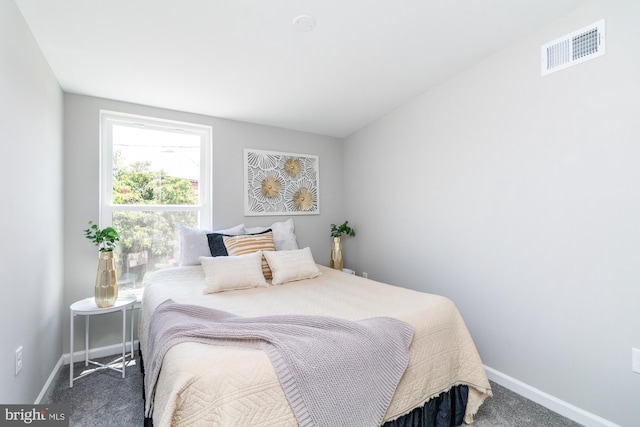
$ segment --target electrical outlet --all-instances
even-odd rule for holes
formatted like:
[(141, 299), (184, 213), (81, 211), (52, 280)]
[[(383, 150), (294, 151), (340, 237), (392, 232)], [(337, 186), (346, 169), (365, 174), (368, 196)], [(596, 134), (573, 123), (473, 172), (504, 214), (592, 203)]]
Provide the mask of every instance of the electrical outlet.
[(640, 349), (634, 348), (632, 348), (632, 371), (638, 373), (640, 373)]
[(21, 345), (15, 352), (15, 375), (17, 376), (20, 372), (22, 370), (23, 364), (23, 348)]
[(368, 278), (368, 273), (364, 272), (362, 272), (362, 277), (364, 278)]

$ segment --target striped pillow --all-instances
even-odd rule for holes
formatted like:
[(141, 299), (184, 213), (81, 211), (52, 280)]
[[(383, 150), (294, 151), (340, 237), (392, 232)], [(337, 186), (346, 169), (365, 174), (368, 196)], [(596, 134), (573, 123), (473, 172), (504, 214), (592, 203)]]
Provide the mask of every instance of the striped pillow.
[[(273, 239), (273, 233), (270, 231), (265, 233), (254, 235), (226, 236), (223, 237), (225, 246), (229, 255), (234, 256), (252, 253), (259, 251), (275, 251), (275, 247)], [(270, 280), (272, 277), (272, 273), (266, 260), (263, 255), (262, 260), (262, 268), (265, 279)]]

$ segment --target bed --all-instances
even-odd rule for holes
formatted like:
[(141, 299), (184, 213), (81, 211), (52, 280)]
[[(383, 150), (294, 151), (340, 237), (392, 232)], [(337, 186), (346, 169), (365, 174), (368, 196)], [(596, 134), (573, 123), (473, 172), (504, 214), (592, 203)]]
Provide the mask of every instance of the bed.
[[(353, 320), (384, 316), (404, 321), (415, 328), (409, 351), (409, 361), (384, 415), (385, 426), (421, 424), (410, 420), (411, 416), (441, 396), (464, 389), (463, 419), (469, 423), (486, 397), (491, 396), (491, 389), (478, 353), (463, 320), (454, 304), (447, 298), (385, 284), (314, 264), (320, 274), (312, 278), (291, 281), (280, 284), (202, 294), (209, 283), (204, 264), (159, 270), (147, 279), (139, 320), (139, 336), (141, 356), (146, 365), (150, 321), (155, 309), (169, 298), (179, 304), (200, 305), (247, 317), (287, 314), (321, 315)], [(193, 342), (184, 342), (172, 347), (166, 352), (154, 390), (152, 419), (146, 421), (156, 427), (171, 426), (294, 426), (298, 424), (268, 357), (260, 350), (231, 346), (216, 346)]]

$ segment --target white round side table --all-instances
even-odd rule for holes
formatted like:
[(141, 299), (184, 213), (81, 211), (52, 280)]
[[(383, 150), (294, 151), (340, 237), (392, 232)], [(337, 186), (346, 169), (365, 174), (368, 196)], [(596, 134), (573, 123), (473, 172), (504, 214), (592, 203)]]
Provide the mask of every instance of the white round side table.
[[(127, 309), (131, 309), (131, 351), (130, 356), (132, 360), (134, 356), (133, 333), (134, 324), (133, 317), (133, 311), (136, 298), (133, 294), (117, 298), (115, 306), (104, 308), (99, 308), (96, 304), (94, 298), (87, 298), (76, 302), (70, 305), (70, 387), (73, 387), (73, 382), (80, 377), (73, 378), (74, 358), (74, 320), (76, 315), (81, 315), (85, 316), (85, 366), (91, 364), (99, 366), (102, 369), (111, 369), (121, 373), (123, 378), (125, 378), (126, 358), (126, 315)], [(107, 364), (103, 364), (89, 359), (89, 320), (91, 316), (112, 313), (110, 312), (122, 311), (122, 357), (115, 360)], [(120, 369), (111, 365), (122, 360), (122, 368)]]

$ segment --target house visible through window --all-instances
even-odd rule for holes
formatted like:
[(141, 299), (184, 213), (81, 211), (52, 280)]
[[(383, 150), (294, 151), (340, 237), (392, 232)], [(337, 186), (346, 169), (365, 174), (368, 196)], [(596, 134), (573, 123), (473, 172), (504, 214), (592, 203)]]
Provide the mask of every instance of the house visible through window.
[(156, 270), (177, 265), (180, 250), (176, 224), (184, 224), (194, 227), (211, 228), (211, 202), (210, 193), (211, 171), (211, 127), (103, 111), (101, 115), (101, 227), (112, 225), (119, 233), (120, 239), (115, 252), (120, 292), (137, 292), (142, 289), (145, 276)]

